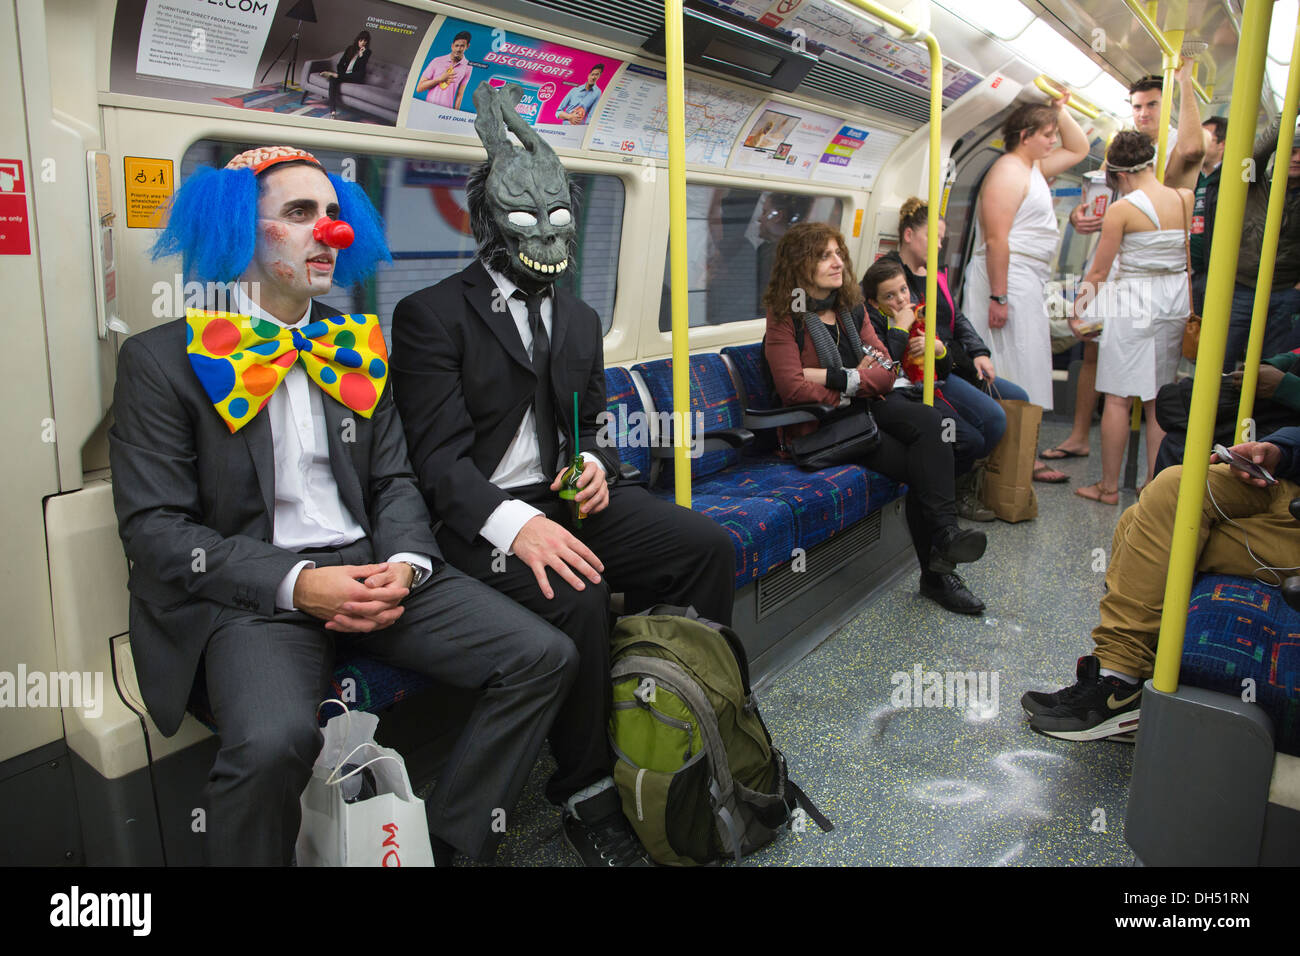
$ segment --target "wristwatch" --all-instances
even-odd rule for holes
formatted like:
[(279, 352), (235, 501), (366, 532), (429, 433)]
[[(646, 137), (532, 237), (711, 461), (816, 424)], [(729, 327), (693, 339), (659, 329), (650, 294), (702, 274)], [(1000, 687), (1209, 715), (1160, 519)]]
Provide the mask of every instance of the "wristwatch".
[(1002, 305), (1006, 305), (1008, 301), (1008, 297), (1005, 295), (990, 295), (989, 297), (991, 301), (995, 302)]
[(410, 586), (413, 590), (423, 580), (425, 573), (423, 569), (412, 562), (404, 561), (405, 564), (412, 569), (413, 575), (412, 581)]

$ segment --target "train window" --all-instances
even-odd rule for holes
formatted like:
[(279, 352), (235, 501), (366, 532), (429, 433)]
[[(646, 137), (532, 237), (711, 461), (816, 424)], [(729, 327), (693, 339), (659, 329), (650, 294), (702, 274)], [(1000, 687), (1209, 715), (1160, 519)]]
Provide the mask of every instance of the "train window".
[[(765, 314), (761, 301), (770, 275), (775, 248), (782, 235), (794, 223), (804, 221), (826, 221), (840, 228), (844, 204), (839, 198), (698, 184), (687, 186), (688, 281), (689, 323), (692, 327), (752, 320)], [(660, 331), (671, 331), (670, 262), (666, 259), (659, 323)]]
[[(475, 258), (476, 250), (465, 199), (465, 184), (473, 164), (312, 149), (328, 170), (361, 183), (383, 216), (394, 264), (381, 267), (372, 280), (349, 289), (337, 287), (321, 300), (340, 310), (376, 313), (387, 335), (393, 310), (400, 299), (462, 270)], [(556, 283), (589, 303), (601, 317), (605, 333), (612, 321), (625, 196), (623, 183), (617, 176), (570, 173), (581, 191), (577, 253), (572, 268)], [(221, 166), (249, 145), (204, 139), (189, 147), (182, 162), (182, 177), (199, 165)]]

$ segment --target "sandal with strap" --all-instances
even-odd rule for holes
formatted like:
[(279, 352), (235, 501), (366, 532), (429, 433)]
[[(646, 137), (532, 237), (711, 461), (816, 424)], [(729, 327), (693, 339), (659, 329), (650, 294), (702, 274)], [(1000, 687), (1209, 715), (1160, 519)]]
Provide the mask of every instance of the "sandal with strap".
[(1118, 489), (1108, 492), (1104, 490), (1100, 482), (1075, 489), (1075, 495), (1096, 502), (1112, 506), (1118, 505), (1119, 495)]
[(1034, 481), (1049, 483), (1062, 483), (1069, 481), (1069, 476), (1060, 471), (1053, 469), (1045, 463), (1041, 463), (1039, 467), (1034, 468), (1032, 477)]

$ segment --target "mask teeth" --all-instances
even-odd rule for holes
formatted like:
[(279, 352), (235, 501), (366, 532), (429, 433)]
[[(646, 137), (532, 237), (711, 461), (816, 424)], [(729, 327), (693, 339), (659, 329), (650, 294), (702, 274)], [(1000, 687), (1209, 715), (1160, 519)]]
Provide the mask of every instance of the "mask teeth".
[(554, 265), (540, 263), (533, 260), (520, 251), (517, 256), (523, 264), (531, 269), (543, 274), (557, 274), (566, 270), (568, 266), (568, 260), (566, 259)]

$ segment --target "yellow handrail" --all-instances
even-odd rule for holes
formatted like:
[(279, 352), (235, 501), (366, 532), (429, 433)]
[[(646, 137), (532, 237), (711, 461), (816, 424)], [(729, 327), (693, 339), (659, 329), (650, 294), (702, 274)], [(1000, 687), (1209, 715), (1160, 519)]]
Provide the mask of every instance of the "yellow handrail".
[[(1178, 33), (1178, 47), (1174, 46), (1149, 13), (1143, 9), (1138, 0), (1124, 0), (1126, 5), (1156, 43), (1165, 57), (1177, 60), (1182, 40), (1182, 31), (1169, 31)], [(1208, 104), (1211, 98), (1204, 88), (1193, 78), (1192, 85), (1196, 94), (1203, 102)]]
[[(689, 317), (687, 293), (687, 261), (684, 75), (682, 0), (665, 0), (665, 51), (667, 83), (668, 146), (670, 210), (670, 280), (673, 408), (680, 413), (674, 448), (674, 486), (676, 503), (684, 507), (691, 507), (691, 477), (688, 453), (690, 420), (689, 389)], [(931, 97), (929, 196), (939, 197), (941, 188), (939, 156), (942, 103), (942, 57), (936, 37), (870, 0), (845, 0), (871, 16), (900, 30), (911, 40), (922, 39), (929, 49)], [(935, 302), (937, 297), (938, 204), (929, 201), (928, 220), (926, 302)], [(933, 406), (935, 337), (933, 322), (928, 322), (925, 340), (925, 403)]]
[[(1090, 119), (1099, 119), (1100, 111), (1086, 100), (1070, 91), (1070, 99), (1067, 105), (1082, 115)], [(1042, 91), (1052, 97), (1058, 99), (1068, 92), (1063, 85), (1057, 84), (1041, 73), (1034, 81), (1035, 85)]]
[(686, 508), (691, 508), (691, 465), (687, 452), (692, 438), (702, 442), (702, 436), (689, 435), (693, 420), (689, 400), (689, 320), (687, 256), (685, 144), (684, 61), (682, 0), (665, 0), (665, 51), (667, 80), (668, 166), (670, 202), (670, 278), (673, 408), (677, 415), (674, 451), (674, 483), (676, 504)]
[[(1179, 494), (1175, 513), (1153, 682), (1157, 690), (1171, 694), (1177, 689), (1188, 605), (1199, 549), (1198, 542), (1230, 308), (1239, 249), (1238, 241), (1212, 242), (1204, 313)], [(1242, 169), (1242, 161), (1251, 155), (1263, 76), (1272, 4), (1271, 0), (1246, 0), (1235, 70), (1223, 166), (1224, 171)], [(1222, 176), (1214, 226), (1218, 236), (1232, 238), (1241, 235), (1247, 184), (1242, 177), (1234, 174)]]
[[(929, 169), (927, 203), (927, 227), (926, 302), (931, 314), (936, 310), (933, 305), (937, 300), (938, 237), (939, 202), (942, 186), (940, 155), (943, 75), (943, 61), (937, 38), (900, 17), (896, 13), (868, 0), (844, 0), (871, 16), (902, 31), (905, 40), (922, 40), (928, 48), (930, 62), (930, 116)], [(935, 321), (925, 322), (924, 403), (932, 406), (934, 402)]]
[(1269, 309), (1281, 223), (1288, 183), (1285, 167), (1290, 151), (1288, 138), (1294, 128), (1300, 96), (1300, 69), (1296, 66), (1300, 55), (1300, 24), (1298, 22), (1282, 112), (1279, 122), (1279, 133), (1256, 283), (1256, 289), (1237, 419), (1236, 442), (1242, 443), (1247, 420), (1252, 415)]
[[(1157, 178), (1163, 183), (1169, 150), (1168, 136), (1172, 110), (1175, 71), (1178, 64), (1176, 55), (1165, 51), (1162, 57), (1163, 80), (1158, 138), (1156, 172)], [(1171, 35), (1176, 34), (1181, 44), (1182, 31), (1171, 31)]]

